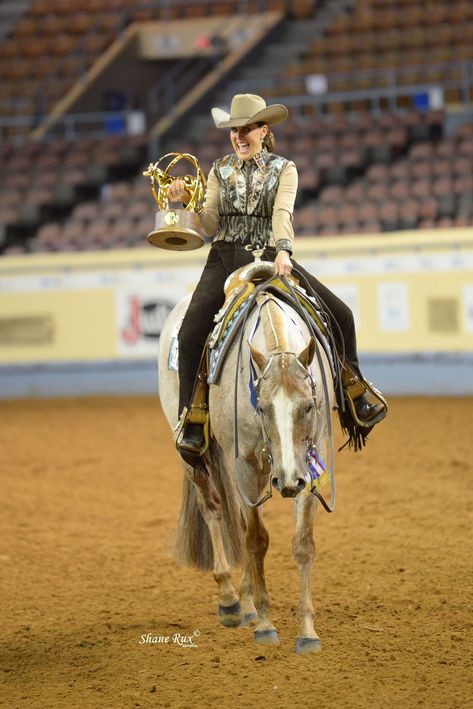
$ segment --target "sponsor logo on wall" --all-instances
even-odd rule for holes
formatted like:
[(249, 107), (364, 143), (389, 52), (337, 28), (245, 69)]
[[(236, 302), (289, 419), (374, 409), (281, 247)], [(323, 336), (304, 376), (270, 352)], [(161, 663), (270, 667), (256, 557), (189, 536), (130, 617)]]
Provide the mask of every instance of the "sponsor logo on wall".
[(124, 290), (118, 290), (117, 295), (117, 322), (118, 350), (121, 355), (128, 356), (156, 356), (158, 341), (165, 322), (175, 303), (150, 293)]

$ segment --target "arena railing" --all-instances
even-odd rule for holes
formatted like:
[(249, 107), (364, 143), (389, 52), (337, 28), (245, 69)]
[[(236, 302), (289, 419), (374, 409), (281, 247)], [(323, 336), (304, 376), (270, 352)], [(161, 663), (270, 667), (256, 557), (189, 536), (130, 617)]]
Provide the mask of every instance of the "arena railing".
[[(469, 60), (451, 62), (416, 64), (405, 66), (358, 70), (347, 72), (336, 72), (328, 74), (303, 73), (295, 76), (280, 75), (275, 77), (252, 80), (252, 89), (263, 94), (282, 94), (286, 92), (297, 95), (297, 88), (309, 92), (308, 84), (315, 76), (322, 77), (322, 86), (326, 81), (326, 90), (318, 94), (309, 94), (323, 103), (331, 102), (334, 94), (338, 96), (352, 94), (352, 91), (337, 90), (337, 86), (360, 82), (372, 82), (373, 86), (359, 89), (363, 93), (370, 91), (384, 91), (393, 96), (412, 95), (410, 89), (413, 85), (410, 80), (413, 76), (418, 79), (415, 83), (416, 86), (421, 85), (430, 89), (439, 87), (445, 90), (460, 90), (462, 103), (471, 103), (473, 85), (473, 61)], [(233, 95), (247, 90), (247, 82), (235, 80), (226, 85), (226, 94), (230, 100)], [(432, 75), (436, 75), (435, 81), (431, 79)]]
[[(162, 19), (166, 19), (166, 15), (171, 16), (173, 9), (177, 9), (181, 7), (186, 9), (193, 6), (203, 6), (207, 5), (211, 10), (216, 0), (151, 0), (147, 2), (144, 0), (139, 3), (139, 9), (160, 9)], [(247, 13), (249, 10), (254, 11), (255, 2), (250, 0), (219, 0), (219, 5), (223, 5), (227, 4), (229, 8), (233, 12)], [(258, 0), (257, 7), (258, 12), (266, 11), (273, 8), (274, 4), (271, 0)], [(289, 4), (282, 1), (280, 5)]]
[[(302, 116), (310, 110), (323, 113), (333, 104), (341, 104), (348, 113), (354, 105), (364, 102), (367, 109), (376, 114), (384, 110), (396, 111), (406, 107), (402, 105), (402, 99), (413, 99), (439, 89), (445, 93), (453, 91), (458, 92), (458, 103), (470, 104), (473, 87), (473, 62), (456, 62), (449, 65), (449, 71), (459, 70), (457, 77), (429, 83), (407, 84), (395, 83), (410, 70), (411, 75), (420, 68), (418, 66), (405, 67), (401, 70), (376, 70), (378, 77), (392, 76), (392, 83), (388, 86), (381, 86), (349, 91), (330, 91), (321, 94), (301, 93), (290, 93), (291, 84), (286, 76), (264, 81), (252, 80), (250, 85), (232, 81), (227, 87), (228, 104), (232, 94), (248, 89), (266, 95), (270, 94), (272, 99), (277, 95), (277, 99), (291, 108), (293, 114)], [(133, 111), (118, 112), (70, 113), (59, 118), (47, 138), (64, 137), (72, 140), (81, 135), (87, 134), (96, 137), (104, 137), (113, 132), (127, 133), (133, 121)], [(27, 138), (32, 129), (40, 126), (45, 118), (17, 115), (13, 117), (0, 117), (0, 143), (5, 142), (21, 145)], [(371, 71), (336, 75), (341, 77), (373, 75)], [(437, 65), (447, 69), (446, 65)], [(170, 105), (166, 110), (173, 110)], [(143, 126), (145, 130), (151, 126)], [(177, 89), (175, 95), (179, 95)]]
[[(137, 131), (132, 128), (137, 117), (144, 127), (141, 132), (145, 132), (144, 117), (140, 111), (126, 111), (113, 112), (86, 112), (65, 114), (59, 118), (54, 126), (48, 133), (44, 140), (48, 141), (58, 137), (73, 141), (85, 135), (96, 138), (102, 138), (112, 135), (135, 135)], [(27, 140), (30, 132), (42, 123), (34, 116), (0, 117), (0, 143), (7, 143), (20, 146)]]

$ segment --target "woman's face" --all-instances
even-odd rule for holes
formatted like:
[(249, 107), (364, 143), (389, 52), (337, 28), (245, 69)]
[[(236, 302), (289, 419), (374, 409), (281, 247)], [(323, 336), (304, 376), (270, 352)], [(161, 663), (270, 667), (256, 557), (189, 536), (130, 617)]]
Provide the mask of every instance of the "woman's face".
[(268, 131), (268, 127), (266, 124), (259, 126), (255, 123), (244, 126), (235, 128), (231, 128), (230, 136), (232, 145), (235, 152), (240, 159), (245, 161), (251, 159), (262, 150), (262, 142)]

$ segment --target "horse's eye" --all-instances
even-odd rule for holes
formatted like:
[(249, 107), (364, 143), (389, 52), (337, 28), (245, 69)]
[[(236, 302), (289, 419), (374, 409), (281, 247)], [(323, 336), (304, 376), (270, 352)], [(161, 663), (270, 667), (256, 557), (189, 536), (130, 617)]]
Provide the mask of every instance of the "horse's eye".
[(305, 412), (304, 410), (305, 415), (308, 415), (312, 413), (314, 409), (314, 404), (312, 403), (305, 407)]

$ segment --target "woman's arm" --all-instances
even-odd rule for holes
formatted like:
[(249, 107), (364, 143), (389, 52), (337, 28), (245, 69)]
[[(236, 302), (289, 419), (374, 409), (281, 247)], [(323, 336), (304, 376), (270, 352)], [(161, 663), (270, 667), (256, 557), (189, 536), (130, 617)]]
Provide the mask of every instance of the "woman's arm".
[(297, 170), (293, 162), (289, 162), (281, 172), (278, 189), (275, 200), (272, 221), (272, 226), (277, 253), (275, 264), (275, 269), (276, 275), (287, 275), (292, 269), (292, 265), (289, 257), (293, 253), (294, 236), (293, 223), (292, 225), (294, 205), (297, 191), (298, 179)]
[(212, 166), (207, 179), (206, 194), (202, 213), (201, 214), (201, 222), (204, 229), (208, 236), (212, 237), (217, 230), (219, 223), (219, 183)]

